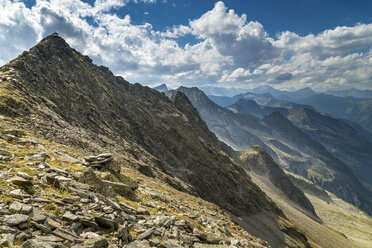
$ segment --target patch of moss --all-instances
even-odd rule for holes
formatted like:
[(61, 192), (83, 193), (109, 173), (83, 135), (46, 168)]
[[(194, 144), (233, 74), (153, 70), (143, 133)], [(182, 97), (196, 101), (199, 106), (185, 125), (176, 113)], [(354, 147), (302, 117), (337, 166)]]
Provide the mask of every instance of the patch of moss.
[(48, 212), (54, 214), (58, 216), (61, 215), (62, 212), (60, 207), (58, 207), (54, 202), (52, 203), (51, 203), (45, 206), (44, 209)]
[(48, 187), (44, 189), (44, 192), (48, 195), (54, 194), (64, 198), (73, 198), (73, 196), (66, 191), (62, 189), (57, 189), (52, 187)]

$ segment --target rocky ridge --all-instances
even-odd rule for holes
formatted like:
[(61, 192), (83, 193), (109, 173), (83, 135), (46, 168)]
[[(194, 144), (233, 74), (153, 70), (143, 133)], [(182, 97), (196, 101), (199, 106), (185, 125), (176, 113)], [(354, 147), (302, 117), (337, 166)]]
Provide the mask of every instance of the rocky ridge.
[[(256, 218), (265, 218), (270, 224), (264, 229), (277, 234), (266, 236), (258, 232), (256, 236), (269, 238), (272, 245), (278, 247), (309, 247), (306, 239), (275, 204), (252, 181), (243, 168), (223, 151), (226, 145), (218, 141), (215, 135), (209, 131), (207, 126), (185, 95), (180, 93), (175, 96), (174, 103), (163, 94), (138, 84), (131, 84), (120, 77), (114, 76), (106, 67), (94, 65), (90, 59), (74, 50), (61, 38), (55, 34), (47, 37), (34, 47), (6, 65), (0, 68), (0, 114), (17, 121), (18, 129), (35, 132), (35, 136), (49, 142), (55, 142), (77, 150), (78, 155), (60, 154), (52, 156), (46, 152), (26, 155), (35, 159), (41, 157), (47, 161), (57, 156), (68, 164), (75, 163), (85, 155), (94, 155), (95, 157), (87, 157), (82, 167), (70, 169), (83, 173), (70, 182), (78, 182), (94, 188), (97, 193), (110, 197), (118, 195), (121, 200), (131, 202), (132, 207), (144, 207), (137, 201), (144, 184), (159, 180), (169, 186), (161, 193), (168, 195), (168, 202), (178, 194), (187, 199), (190, 194), (197, 197), (179, 206), (197, 203), (199, 198), (214, 203), (230, 215), (235, 221), (244, 218), (254, 230)], [(126, 170), (138, 177), (148, 177), (139, 184), (139, 188), (133, 192), (136, 186), (118, 174), (117, 166), (112, 163), (112, 168), (107, 169), (105, 163), (111, 164), (110, 157), (107, 152), (111, 153), (121, 171)], [(58, 176), (72, 179), (69, 174), (49, 177), (49, 184), (58, 187)], [(156, 190), (158, 183), (149, 188)], [(78, 213), (69, 211), (74, 215)], [(101, 170), (98, 174), (95, 170)], [(142, 175), (138, 176), (138, 170)]]
[(0, 124), (1, 146), (8, 156), (0, 159), (1, 174), (0, 179), (0, 217), (1, 247), (99, 247), (246, 247), (268, 247), (267, 243), (249, 234), (236, 224), (217, 206), (171, 188), (158, 180), (146, 177), (132, 169), (120, 167), (111, 153), (82, 157), (81, 151), (56, 143), (51, 143), (42, 139), (32, 138), (25, 132), (14, 128), (17, 123), (1, 116)]

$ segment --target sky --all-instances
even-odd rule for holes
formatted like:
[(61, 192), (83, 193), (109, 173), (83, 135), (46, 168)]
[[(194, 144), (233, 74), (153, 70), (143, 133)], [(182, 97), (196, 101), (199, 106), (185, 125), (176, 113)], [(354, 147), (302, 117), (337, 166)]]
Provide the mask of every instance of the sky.
[(269, 85), (279, 89), (295, 89), (310, 87), (316, 90), (351, 88), (372, 89), (372, 1), (368, 0), (239, 0), (212, 1), (208, 0), (34, 0), (17, 1), (8, 0), (0, 0), (0, 65), (3, 65), (24, 51), (29, 49), (46, 36), (56, 31), (74, 48), (92, 58), (94, 63), (107, 66), (116, 74), (122, 76), (130, 82), (153, 86), (164, 83), (173, 88), (180, 86), (207, 86), (251, 88), (261, 85)]

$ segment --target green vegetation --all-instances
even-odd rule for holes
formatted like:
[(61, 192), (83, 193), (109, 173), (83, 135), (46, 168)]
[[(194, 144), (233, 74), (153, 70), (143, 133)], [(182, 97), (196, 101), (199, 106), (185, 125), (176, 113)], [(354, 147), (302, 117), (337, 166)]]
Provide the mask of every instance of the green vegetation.
[(346, 235), (348, 239), (352, 241), (357, 247), (363, 248), (367, 248), (372, 247), (372, 218), (362, 211), (350, 204), (338, 198), (332, 193), (328, 192), (331, 197), (333, 202), (328, 203), (312, 195), (305, 194), (312, 203), (318, 215), (327, 225), (336, 230)]

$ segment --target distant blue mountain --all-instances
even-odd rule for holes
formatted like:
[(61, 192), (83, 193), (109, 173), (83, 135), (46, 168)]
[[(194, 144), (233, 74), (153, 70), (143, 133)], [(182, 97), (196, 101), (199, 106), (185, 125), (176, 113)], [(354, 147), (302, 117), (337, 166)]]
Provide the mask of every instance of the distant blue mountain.
[(325, 92), (324, 93), (336, 96), (345, 97), (349, 96), (357, 98), (372, 98), (372, 90), (361, 90), (354, 88), (349, 88), (351, 89), (341, 90), (329, 90)]
[(249, 91), (248, 89), (236, 88), (229, 88), (219, 87), (207, 86), (203, 86), (201, 87), (197, 87), (200, 89), (207, 95), (224, 96), (232, 97), (233, 96), (240, 94), (245, 93)]
[(154, 89), (160, 92), (167, 92), (168, 90), (168, 88), (166, 84), (162, 84), (153, 88)]

